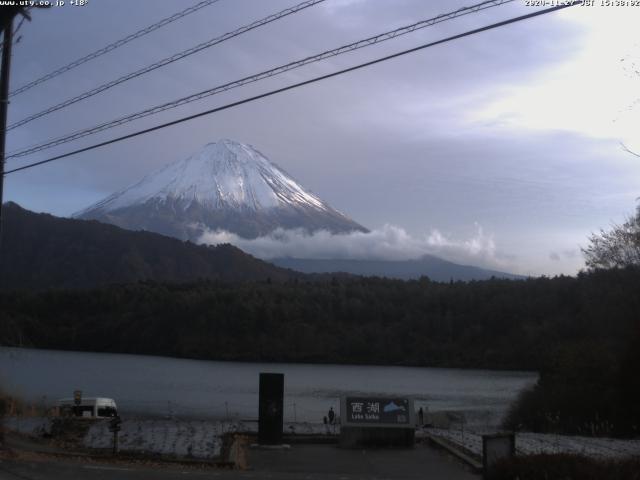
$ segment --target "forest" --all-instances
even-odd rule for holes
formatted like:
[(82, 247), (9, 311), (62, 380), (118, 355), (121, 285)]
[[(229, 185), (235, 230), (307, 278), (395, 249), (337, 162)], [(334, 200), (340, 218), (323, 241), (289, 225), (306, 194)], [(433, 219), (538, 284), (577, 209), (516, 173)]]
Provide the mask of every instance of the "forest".
[(437, 283), (424, 277), (416, 281), (350, 277), (316, 280), (261, 281), (240, 283), (207, 281), (185, 284), (141, 283), (108, 286), (91, 290), (1, 291), (0, 342), (4, 345), (57, 349), (161, 355), (203, 359), (250, 361), (346, 363), (536, 370), (542, 375), (535, 389), (526, 393), (508, 418), (511, 426), (543, 431), (566, 431), (626, 434), (637, 430), (640, 383), (635, 370), (640, 361), (640, 268), (630, 267), (548, 278)]

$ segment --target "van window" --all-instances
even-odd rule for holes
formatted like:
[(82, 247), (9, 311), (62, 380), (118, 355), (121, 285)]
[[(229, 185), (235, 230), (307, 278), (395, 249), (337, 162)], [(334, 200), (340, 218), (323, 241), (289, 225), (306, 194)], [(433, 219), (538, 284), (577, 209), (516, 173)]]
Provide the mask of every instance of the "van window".
[(110, 406), (101, 406), (103, 407), (98, 407), (97, 414), (97, 416), (102, 417), (113, 417), (117, 415), (117, 412), (115, 408)]
[(90, 417), (94, 415), (94, 407), (90, 405), (85, 405), (77, 407), (70, 405), (64, 405), (60, 407), (60, 412), (61, 416), (80, 416), (85, 417), (89, 416)]
[(94, 412), (94, 407), (92, 406), (85, 406), (81, 405), (83, 406), (78, 407), (77, 413), (76, 415), (84, 417), (91, 416), (93, 416)]

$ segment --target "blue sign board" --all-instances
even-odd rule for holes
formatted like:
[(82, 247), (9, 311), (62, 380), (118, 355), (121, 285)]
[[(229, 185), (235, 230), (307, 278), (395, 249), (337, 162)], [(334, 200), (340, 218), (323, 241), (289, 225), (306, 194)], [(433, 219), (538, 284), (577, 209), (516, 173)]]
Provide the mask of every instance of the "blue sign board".
[(412, 417), (411, 409), (412, 405), (409, 399), (405, 398), (360, 397), (346, 397), (345, 401), (346, 413), (345, 423), (350, 424), (365, 424), (374, 425), (379, 424), (404, 426), (409, 425)]

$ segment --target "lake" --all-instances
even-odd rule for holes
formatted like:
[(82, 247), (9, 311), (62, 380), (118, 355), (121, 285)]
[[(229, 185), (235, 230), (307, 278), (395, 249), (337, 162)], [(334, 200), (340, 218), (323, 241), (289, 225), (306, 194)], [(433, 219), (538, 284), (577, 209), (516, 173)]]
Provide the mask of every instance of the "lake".
[(431, 411), (452, 411), (464, 413), (469, 426), (496, 426), (519, 392), (535, 383), (538, 374), (527, 372), (412, 367), (217, 362), (136, 355), (75, 352), (0, 347), (0, 387), (31, 402), (53, 405), (58, 398), (71, 397), (76, 389), (82, 390), (84, 396), (102, 396), (114, 398), (122, 415), (173, 416), (187, 418), (224, 418), (255, 419), (258, 411), (258, 380), (260, 372), (276, 372), (285, 374), (285, 421), (320, 422), (331, 406), (338, 413), (340, 395), (411, 395), (415, 400), (416, 409), (421, 406)]

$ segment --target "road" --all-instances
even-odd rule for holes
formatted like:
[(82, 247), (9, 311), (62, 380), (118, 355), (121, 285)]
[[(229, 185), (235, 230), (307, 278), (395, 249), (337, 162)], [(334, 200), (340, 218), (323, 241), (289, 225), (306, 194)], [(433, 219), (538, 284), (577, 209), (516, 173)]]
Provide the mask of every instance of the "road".
[(342, 450), (330, 445), (295, 445), (287, 450), (249, 450), (250, 470), (241, 471), (207, 468), (185, 467), (174, 464), (157, 465), (153, 467), (121, 463), (101, 463), (87, 459), (81, 460), (61, 460), (41, 455), (30, 455), (0, 459), (0, 480), (78, 480), (83, 479), (118, 480), (167, 480), (191, 478), (248, 479), (264, 480), (268, 479), (339, 480), (380, 480), (385, 479), (410, 480), (427, 478), (431, 480), (478, 480), (478, 476), (471, 473), (458, 461), (443, 452), (424, 445), (418, 445), (413, 450)]

